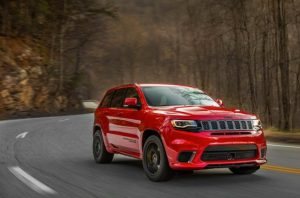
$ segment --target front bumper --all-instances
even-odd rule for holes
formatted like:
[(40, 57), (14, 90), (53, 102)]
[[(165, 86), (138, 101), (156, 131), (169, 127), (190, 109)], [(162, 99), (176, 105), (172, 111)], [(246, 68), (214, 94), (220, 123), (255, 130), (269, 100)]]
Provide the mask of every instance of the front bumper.
[[(180, 131), (170, 128), (165, 134), (163, 138), (169, 162), (170, 168), (179, 170), (186, 169), (194, 170), (199, 169), (212, 168), (223, 167), (242, 166), (246, 166), (261, 165), (267, 162), (266, 157), (266, 142), (262, 131), (251, 131), (251, 135), (232, 135), (234, 134), (218, 136), (211, 135), (212, 131), (208, 132), (202, 132), (196, 133)], [(250, 145), (255, 146), (256, 150), (256, 154), (247, 158), (237, 157), (235, 156), (241, 156), (238, 150), (233, 152), (229, 151), (224, 151), (224, 154), (232, 154), (232, 156), (227, 158), (223, 158), (214, 160), (205, 160), (203, 157), (204, 152), (206, 152), (208, 147), (216, 147), (223, 146), (219, 148), (225, 147), (238, 146), (241, 145), (241, 146)], [(180, 154), (184, 152), (191, 153), (190, 158), (184, 162), (180, 159)], [(222, 152), (222, 150), (220, 150), (216, 152)], [(220, 157), (220, 153), (218, 154)]]

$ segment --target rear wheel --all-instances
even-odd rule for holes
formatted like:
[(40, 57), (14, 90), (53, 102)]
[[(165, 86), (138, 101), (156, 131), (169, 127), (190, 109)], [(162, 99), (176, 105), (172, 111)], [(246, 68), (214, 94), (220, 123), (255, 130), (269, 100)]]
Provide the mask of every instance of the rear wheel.
[(229, 168), (231, 172), (235, 173), (233, 174), (243, 175), (248, 174), (252, 174), (256, 172), (256, 171), (260, 169), (260, 166), (254, 166), (252, 167), (237, 167), (239, 168), (235, 167)]
[(113, 160), (114, 154), (108, 152), (105, 147), (102, 134), (100, 130), (98, 130), (94, 133), (93, 140), (93, 152), (94, 158), (97, 163), (109, 163)]
[(169, 166), (167, 157), (162, 143), (159, 137), (158, 137), (154, 135), (147, 138), (143, 150), (143, 167), (145, 171), (148, 178), (152, 181), (158, 182), (159, 181), (165, 181), (170, 179), (173, 175), (173, 171)]

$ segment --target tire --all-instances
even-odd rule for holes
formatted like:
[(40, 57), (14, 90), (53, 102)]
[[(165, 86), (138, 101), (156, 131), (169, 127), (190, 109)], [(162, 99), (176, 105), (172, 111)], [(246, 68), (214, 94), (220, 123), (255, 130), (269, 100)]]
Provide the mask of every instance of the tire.
[(229, 168), (231, 172), (235, 174), (242, 175), (252, 174), (256, 172), (256, 171), (260, 169), (260, 166), (253, 166), (251, 167), (241, 167), (237, 168), (235, 167)]
[(114, 154), (108, 152), (106, 149), (103, 139), (102, 134), (100, 130), (98, 130), (94, 133), (93, 140), (93, 153), (94, 159), (96, 163), (109, 163), (113, 160)]
[(168, 160), (165, 151), (164, 147), (159, 137), (153, 135), (147, 138), (143, 148), (143, 167), (146, 174), (148, 178), (152, 181), (156, 182), (170, 180), (173, 175), (173, 171), (169, 166)]

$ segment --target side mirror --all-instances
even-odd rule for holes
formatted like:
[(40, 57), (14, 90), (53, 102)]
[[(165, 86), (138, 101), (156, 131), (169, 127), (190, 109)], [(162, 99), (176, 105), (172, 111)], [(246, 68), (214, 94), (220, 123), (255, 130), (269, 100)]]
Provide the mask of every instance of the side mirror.
[(216, 102), (222, 107), (224, 107), (224, 104), (222, 100), (220, 99), (216, 99)]
[(139, 106), (137, 102), (137, 99), (135, 98), (125, 98), (123, 105), (123, 107), (132, 108), (139, 108)]

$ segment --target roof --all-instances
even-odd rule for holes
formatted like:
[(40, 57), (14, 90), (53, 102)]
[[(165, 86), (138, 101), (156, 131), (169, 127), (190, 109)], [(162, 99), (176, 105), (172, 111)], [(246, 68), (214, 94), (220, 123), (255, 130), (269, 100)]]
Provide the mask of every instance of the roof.
[(162, 84), (158, 83), (143, 83), (139, 84), (135, 84), (142, 87), (151, 86), (181, 86), (186, 87), (197, 88), (192, 86), (186, 85), (174, 84), (160, 83)]
[(109, 89), (108, 88), (108, 92), (116, 89), (130, 87), (138, 86), (141, 87), (149, 87), (152, 86), (150, 87), (158, 86), (156, 87), (163, 86), (179, 86), (193, 88), (199, 89), (196, 87), (185, 85), (174, 84), (160, 83), (136, 83), (134, 84), (126, 84), (115, 86)]

